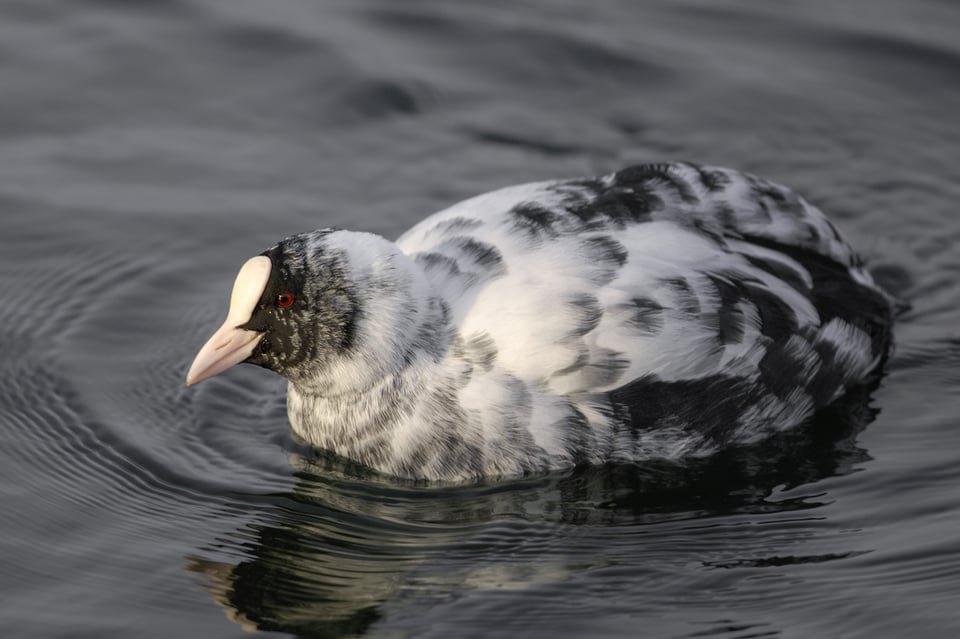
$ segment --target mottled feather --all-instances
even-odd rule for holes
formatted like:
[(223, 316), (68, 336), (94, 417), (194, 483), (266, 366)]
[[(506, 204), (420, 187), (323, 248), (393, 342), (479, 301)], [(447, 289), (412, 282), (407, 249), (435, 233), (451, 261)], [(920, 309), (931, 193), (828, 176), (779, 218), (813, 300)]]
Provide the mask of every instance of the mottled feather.
[[(728, 445), (750, 443), (799, 424), (874, 373), (888, 349), (891, 301), (873, 282), (861, 260), (821, 212), (792, 191), (751, 175), (721, 168), (675, 163), (631, 167), (607, 176), (513, 186), (475, 197), (426, 218), (393, 243), (371, 235), (337, 231), (298, 236), (272, 249), (311, 272), (322, 266), (332, 281), (321, 285), (343, 291), (351, 306), (349, 347), (317, 357), (317, 364), (280, 372), (290, 377), (289, 410), (293, 430), (313, 445), (329, 449), (391, 474), (432, 479), (461, 479), (486, 475), (512, 475), (579, 464), (702, 456)], [(313, 344), (307, 327), (297, 343)]]

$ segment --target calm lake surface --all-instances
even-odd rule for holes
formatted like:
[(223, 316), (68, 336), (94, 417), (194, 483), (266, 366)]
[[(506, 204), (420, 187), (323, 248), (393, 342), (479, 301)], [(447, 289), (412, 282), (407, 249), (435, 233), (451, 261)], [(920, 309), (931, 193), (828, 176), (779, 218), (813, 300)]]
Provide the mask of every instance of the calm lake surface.
[[(238, 637), (255, 628), (271, 636), (482, 637), (947, 637), (960, 635), (960, 6), (945, 0), (812, 0), (790, 3), (728, 0), (456, 3), (437, 1), (5, 0), (0, 11), (0, 637)], [(327, 225), (397, 235), (425, 215), (476, 193), (516, 182), (608, 172), (637, 162), (683, 159), (743, 169), (791, 186), (828, 212), (911, 310), (900, 319), (887, 376), (858, 413), (821, 418), (813, 432), (685, 469), (602, 469), (474, 486), (438, 488), (390, 482), (301, 448), (288, 436), (281, 379), (247, 366), (187, 390), (184, 375), (197, 349), (221, 321), (238, 265), (286, 235)]]

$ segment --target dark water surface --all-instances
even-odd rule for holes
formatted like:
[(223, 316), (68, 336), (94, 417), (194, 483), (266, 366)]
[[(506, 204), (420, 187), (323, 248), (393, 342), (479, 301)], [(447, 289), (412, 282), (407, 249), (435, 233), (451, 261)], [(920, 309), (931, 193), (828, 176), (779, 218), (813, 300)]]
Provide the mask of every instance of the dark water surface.
[[(727, 0), (480, 3), (274, 0), (5, 0), (0, 10), (0, 637), (235, 637), (256, 626), (283, 636), (490, 637), (960, 637), (960, 107), (960, 4), (944, 0), (768, 3)], [(513, 182), (611, 171), (634, 162), (682, 158), (745, 169), (792, 186), (829, 212), (913, 308), (897, 326), (898, 349), (867, 413), (822, 419), (815, 435), (730, 454), (691, 469), (609, 469), (462, 488), (426, 488), (375, 479), (299, 448), (287, 434), (281, 381), (265, 370), (242, 368), (188, 390), (182, 380), (193, 354), (224, 315), (230, 285), (240, 263), (287, 234), (328, 225), (396, 235), (420, 218), (458, 199)]]

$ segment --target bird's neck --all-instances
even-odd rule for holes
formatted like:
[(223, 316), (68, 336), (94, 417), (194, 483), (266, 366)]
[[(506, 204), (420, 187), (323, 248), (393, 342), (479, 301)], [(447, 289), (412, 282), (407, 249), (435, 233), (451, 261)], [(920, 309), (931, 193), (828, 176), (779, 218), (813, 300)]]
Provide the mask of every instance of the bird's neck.
[(292, 429), (299, 437), (312, 446), (331, 451), (374, 468), (396, 472), (392, 466), (399, 453), (394, 449), (396, 442), (404, 440), (398, 433), (408, 426), (412, 416), (416, 414), (435, 382), (430, 376), (436, 365), (418, 358), (362, 387), (352, 388), (339, 393), (319, 393), (310, 388), (303, 388), (291, 382), (287, 398), (288, 415)]
[(327, 360), (321, 368), (291, 379), (301, 394), (329, 397), (347, 396), (368, 392), (408, 367), (416, 356), (432, 357), (436, 361), (442, 360), (452, 338), (449, 327), (448, 308), (429, 283), (420, 267), (393, 243), (381, 237), (365, 233), (337, 232), (339, 248), (344, 251), (354, 289), (356, 309), (353, 322), (350, 344)]
[[(389, 444), (393, 430), (406, 421), (429, 391), (437, 385), (438, 364), (446, 357), (454, 337), (446, 304), (433, 290), (420, 267), (391, 243), (379, 237), (376, 258), (365, 256), (360, 267), (352, 265), (352, 278), (356, 285), (357, 310), (352, 344), (320, 370), (306, 378), (291, 379), (288, 394), (288, 412), (293, 430), (310, 444), (377, 466), (377, 457), (385, 454), (381, 447)], [(364, 245), (369, 247), (371, 239), (365, 238)]]

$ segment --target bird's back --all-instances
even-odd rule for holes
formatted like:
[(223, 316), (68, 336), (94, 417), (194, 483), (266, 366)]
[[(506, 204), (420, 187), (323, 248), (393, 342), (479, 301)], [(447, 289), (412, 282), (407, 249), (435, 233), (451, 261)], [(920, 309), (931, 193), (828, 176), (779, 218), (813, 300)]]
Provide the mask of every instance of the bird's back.
[(474, 364), (476, 393), (489, 393), (505, 376), (538, 391), (566, 398), (592, 421), (603, 419), (630, 423), (634, 444), (658, 450), (726, 442), (748, 442), (797, 423), (868, 377), (886, 352), (891, 311), (888, 299), (873, 283), (856, 254), (822, 213), (790, 190), (744, 173), (680, 163), (636, 166), (602, 177), (521, 185), (478, 196), (429, 217), (405, 233), (396, 243), (419, 264), (448, 306), (451, 324), (458, 330), (458, 356)]

